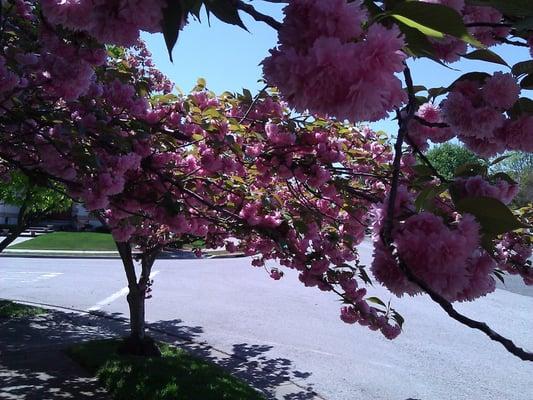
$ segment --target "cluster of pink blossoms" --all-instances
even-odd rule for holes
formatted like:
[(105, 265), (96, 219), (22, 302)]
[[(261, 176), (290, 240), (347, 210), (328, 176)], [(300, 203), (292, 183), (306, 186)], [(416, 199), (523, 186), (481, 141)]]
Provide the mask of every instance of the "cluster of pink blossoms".
[[(506, 38), (509, 34), (511, 28), (504, 26), (496, 26), (503, 21), (503, 15), (497, 10), (490, 6), (479, 6), (465, 5), (465, 0), (421, 0), (427, 3), (440, 4), (451, 8), (458, 12), (463, 18), (465, 23), (471, 25), (468, 29), (469, 33), (482, 44), (488, 47), (500, 43), (497, 38)], [(445, 62), (452, 63), (458, 61), (467, 51), (467, 44), (463, 40), (450, 36), (446, 36), (441, 39), (431, 39), (435, 56), (439, 59)]]
[(81, 31), (89, 34), (101, 43), (109, 43), (126, 46), (131, 46), (138, 40), (140, 31), (155, 32), (160, 32), (163, 18), (163, 13), (167, 3), (163, 0), (153, 0), (149, 1), (137, 0), (42, 0), (42, 6), (43, 14), (51, 24), (60, 25), (74, 31)]
[(527, 242), (523, 236), (513, 232), (511, 232), (504, 235), (501, 241), (496, 246), (496, 252), (498, 261), (498, 265), (500, 269), (513, 275), (520, 275), (526, 285), (533, 285), (533, 269), (529, 260), (533, 254), (533, 250), (531, 244)]
[[(435, 125), (444, 123), (440, 107), (432, 103), (424, 103), (415, 114), (417, 118), (410, 121), (408, 135), (408, 141), (417, 146), (419, 150), (425, 151), (429, 147), (428, 140), (430, 140), (434, 143), (442, 143), (452, 139), (455, 135), (452, 129), (448, 127), (441, 127)], [(423, 122), (428, 123), (426, 126)]]
[(466, 178), (458, 178), (454, 181), (454, 185), (457, 191), (458, 196), (463, 197), (488, 197), (497, 199), (505, 204), (509, 204), (519, 192), (519, 185), (516, 183), (511, 183), (503, 179), (499, 179), (492, 184), (482, 177), (480, 175)]
[(505, 150), (533, 151), (533, 116), (522, 116), (517, 119), (513, 119), (506, 116), (505, 112), (512, 108), (519, 98), (520, 89), (513, 75), (497, 72), (483, 83), (468, 79), (456, 83), (447, 97), (442, 104), (443, 119), (470, 149), (483, 156), (492, 156)]
[[(407, 217), (404, 222), (396, 222), (393, 233), (394, 243), (401, 261), (406, 263), (414, 274), (425, 282), (435, 291), (450, 301), (469, 301), (492, 292), (495, 288), (495, 282), (492, 274), (496, 265), (488, 253), (480, 249), (480, 228), (473, 216), (466, 214), (447, 224), (442, 218), (427, 211)], [(406, 294), (413, 295), (421, 293), (421, 289), (406, 278), (398, 263), (381, 241), (375, 242), (374, 259), (372, 265), (372, 272), (377, 280), (398, 296)]]
[(404, 44), (397, 26), (389, 29), (377, 23), (371, 24), (365, 32), (361, 27), (367, 18), (360, 1), (349, 3), (343, 0), (294, 0), (284, 9), (285, 18), (279, 33), (279, 48), (271, 50), (271, 55), (263, 61), (264, 75), (270, 84), (278, 87), (285, 99), (299, 112), (307, 111), (353, 121), (374, 121), (384, 118), (388, 112), (401, 105), (406, 99), (400, 80), (394, 74), (403, 71), (405, 55), (401, 51)]

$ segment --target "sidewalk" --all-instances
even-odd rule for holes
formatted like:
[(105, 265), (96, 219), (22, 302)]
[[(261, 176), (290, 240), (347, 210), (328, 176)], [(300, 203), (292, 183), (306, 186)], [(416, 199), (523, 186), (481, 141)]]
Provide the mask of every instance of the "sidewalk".
[(82, 323), (76, 316), (62, 313), (51, 312), (50, 314), (36, 317), (4, 320), (0, 318), (0, 399), (49, 400), (70, 398), (77, 399), (111, 400), (100, 386), (95, 378), (90, 376), (63, 352), (69, 345), (73, 343), (112, 335), (112, 331), (98, 325), (89, 318)]
[[(90, 376), (67, 356), (64, 351), (72, 344), (84, 341), (122, 336), (126, 335), (128, 328), (128, 321), (108, 314), (106, 318), (98, 315), (50, 310), (48, 314), (36, 317), (4, 320), (0, 318), (0, 400), (56, 400), (68, 398), (78, 399), (111, 400), (95, 378)], [(195, 339), (202, 328), (183, 326), (180, 320), (150, 323), (150, 335), (157, 340), (168, 342), (183, 348), (197, 356), (215, 363), (248, 382), (266, 395), (268, 399), (324, 400), (302, 382), (298, 383), (291, 379), (289, 360), (279, 359), (268, 359), (263, 355), (262, 346), (237, 344), (233, 353), (223, 352)]]

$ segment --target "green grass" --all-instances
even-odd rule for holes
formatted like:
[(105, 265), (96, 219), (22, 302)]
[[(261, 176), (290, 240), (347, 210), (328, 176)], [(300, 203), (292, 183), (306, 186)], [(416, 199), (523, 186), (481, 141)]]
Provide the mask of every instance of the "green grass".
[(114, 400), (265, 400), (265, 398), (244, 382), (230, 375), (218, 366), (197, 358), (182, 350), (175, 347), (159, 343), (162, 354), (162, 358), (157, 358), (117, 355), (116, 351), (120, 343), (120, 340), (102, 340), (87, 342), (70, 347), (67, 354), (90, 372), (97, 376)]
[(30, 240), (25, 241), (9, 247), (11, 249), (42, 250), (63, 250), (96, 251), (115, 251), (116, 247), (111, 234), (87, 232), (55, 232), (39, 236)]
[(0, 318), (17, 318), (21, 317), (34, 316), (46, 313), (46, 310), (36, 307), (19, 304), (4, 300), (0, 300)]

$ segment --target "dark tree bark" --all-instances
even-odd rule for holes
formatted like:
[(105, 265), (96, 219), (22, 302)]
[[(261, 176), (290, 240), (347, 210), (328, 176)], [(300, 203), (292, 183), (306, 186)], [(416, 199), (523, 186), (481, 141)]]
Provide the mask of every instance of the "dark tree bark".
[(151, 270), (157, 255), (159, 252), (159, 248), (151, 249), (141, 255), (141, 274), (138, 281), (135, 269), (135, 263), (132, 252), (131, 244), (127, 242), (116, 243), (120, 255), (127, 278), (129, 291), (127, 296), (130, 318), (130, 334), (119, 351), (123, 353), (132, 354), (142, 356), (160, 356), (161, 354), (157, 346), (153, 340), (146, 335), (145, 314), (145, 301), (149, 284)]
[(16, 226), (9, 230), (9, 232), (5, 238), (0, 242), (0, 252), (4, 251), (29, 225), (31, 219), (30, 216), (29, 209), (31, 201), (31, 189), (27, 191), (27, 192), (23, 202), (19, 210), (17, 218), (17, 222)]

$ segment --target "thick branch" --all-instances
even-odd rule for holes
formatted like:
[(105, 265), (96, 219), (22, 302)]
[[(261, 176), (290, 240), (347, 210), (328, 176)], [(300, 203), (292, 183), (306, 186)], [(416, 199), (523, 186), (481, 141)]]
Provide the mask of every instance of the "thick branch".
[(133, 287), (134, 290), (137, 289), (137, 282), (134, 263), (132, 254), (132, 250), (131, 246), (129, 242), (116, 242), (117, 249), (120, 255), (126, 275), (130, 291)]
[[(425, 282), (414, 274), (406, 263), (397, 255), (400, 268), (409, 281), (413, 282), (429, 295), (431, 299), (435, 302), (453, 319), (470, 328), (482, 331), (492, 340), (501, 344), (505, 347), (507, 351), (525, 361), (533, 361), (533, 353), (530, 353), (515, 345), (511, 340), (504, 337), (491, 329), (486, 323), (474, 320), (467, 317), (456, 311), (450, 302), (436, 292)], [(393, 170), (393, 181), (389, 198), (387, 219), (381, 234), (381, 238), (391, 255), (395, 254), (395, 248), (392, 242), (393, 215), (396, 197), (399, 174), (399, 161), (401, 158), (401, 147), (405, 136), (407, 132), (407, 124), (414, 114), (414, 110), (416, 102), (414, 95), (413, 84), (409, 70), (406, 66), (405, 77), (409, 95), (409, 103), (407, 109), (407, 116), (403, 118), (399, 111), (397, 112), (399, 124), (398, 136), (395, 147), (396, 151)]]
[(409, 268), (404, 262), (400, 260), (399, 264), (402, 271), (408, 279), (410, 281), (414, 283), (429, 295), (431, 299), (435, 302), (453, 319), (470, 328), (479, 330), (487, 335), (490, 339), (503, 345), (507, 351), (525, 361), (533, 361), (533, 353), (528, 352), (514, 344), (514, 342), (492, 330), (486, 323), (474, 320), (465, 316), (454, 309), (453, 305), (427, 285), (424, 281), (418, 278)]
[(237, 8), (244, 12), (248, 14), (257, 21), (265, 23), (274, 29), (278, 31), (281, 27), (281, 23), (274, 19), (273, 17), (263, 14), (255, 9), (252, 5), (245, 3), (240, 0), (236, 1)]

